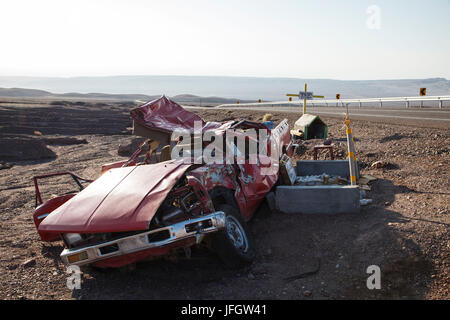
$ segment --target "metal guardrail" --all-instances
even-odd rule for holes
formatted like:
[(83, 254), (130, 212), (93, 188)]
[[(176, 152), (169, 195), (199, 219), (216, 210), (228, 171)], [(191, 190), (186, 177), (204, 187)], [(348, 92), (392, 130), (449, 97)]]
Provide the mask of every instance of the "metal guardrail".
[[(442, 96), (424, 96), (402, 97), (371, 98), (355, 99), (342, 99), (338, 100), (334, 99), (320, 100), (307, 100), (307, 105), (314, 106), (344, 106), (352, 104), (358, 104), (360, 108), (365, 103), (378, 103), (381, 108), (384, 103), (392, 102), (399, 103), (405, 103), (406, 108), (410, 107), (412, 102), (420, 102), (422, 107), (424, 102), (437, 102), (439, 108), (443, 108), (443, 101), (450, 101), (450, 95), (444, 95)], [(228, 104), (219, 105), (218, 108), (234, 107), (238, 107), (265, 106), (284, 106), (293, 105), (297, 106), (301, 101), (277, 101), (271, 102)]]

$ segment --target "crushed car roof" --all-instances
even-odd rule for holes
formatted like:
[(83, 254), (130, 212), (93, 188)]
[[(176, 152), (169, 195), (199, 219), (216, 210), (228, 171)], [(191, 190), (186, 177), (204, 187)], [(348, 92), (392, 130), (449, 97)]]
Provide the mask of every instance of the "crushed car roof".
[(164, 96), (161, 97), (161, 98), (148, 102), (137, 108), (131, 110), (131, 117), (140, 124), (146, 127), (159, 129), (168, 132), (172, 132), (177, 129), (181, 129), (194, 130), (194, 121), (200, 121), (202, 126), (206, 123), (201, 117), (196, 114), (186, 110), (180, 105)]
[(207, 122), (198, 115), (185, 109), (180, 105), (164, 96), (161, 97), (161, 98), (148, 102), (139, 107), (135, 108), (130, 111), (132, 119), (140, 125), (149, 129), (162, 131), (167, 133), (171, 133), (176, 130), (187, 130), (193, 133), (194, 129), (194, 121), (200, 121), (202, 132), (213, 130), (218, 132), (222, 132), (232, 127), (240, 128), (239, 127), (267, 128), (264, 124), (250, 121), (238, 121), (216, 122)]

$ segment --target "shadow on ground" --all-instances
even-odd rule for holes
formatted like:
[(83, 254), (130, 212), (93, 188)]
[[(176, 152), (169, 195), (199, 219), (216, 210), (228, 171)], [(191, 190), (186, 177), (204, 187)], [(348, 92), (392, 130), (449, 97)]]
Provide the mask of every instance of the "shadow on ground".
[[(204, 250), (193, 251), (193, 260), (182, 260), (176, 263), (163, 260), (139, 263), (133, 271), (123, 272), (119, 270), (89, 270), (83, 277), (82, 289), (73, 291), (73, 297), (80, 299), (379, 299), (422, 299), (426, 294), (430, 284), (433, 268), (416, 244), (397, 231), (396, 225), (412, 221), (394, 211), (387, 209), (384, 204), (395, 202), (395, 194), (411, 192), (409, 188), (394, 185), (389, 180), (378, 180), (373, 185), (373, 205), (363, 208), (360, 214), (336, 215), (287, 215), (268, 211), (267, 206), (262, 206), (250, 225), (255, 238), (258, 254), (253, 264), (240, 270), (231, 270), (224, 267), (214, 254)], [(366, 286), (367, 279), (370, 275), (365, 272), (371, 264), (381, 267), (381, 290), (369, 290)]]

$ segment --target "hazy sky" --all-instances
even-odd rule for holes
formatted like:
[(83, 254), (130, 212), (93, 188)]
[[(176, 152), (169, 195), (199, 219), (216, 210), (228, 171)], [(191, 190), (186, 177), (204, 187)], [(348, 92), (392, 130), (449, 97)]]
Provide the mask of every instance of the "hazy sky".
[(209, 75), (357, 79), (386, 79), (444, 77), (450, 79), (450, 0), (415, 1), (315, 0), (258, 0), (183, 0), (0, 0), (0, 75), (55, 76), (156, 74), (163, 75)]

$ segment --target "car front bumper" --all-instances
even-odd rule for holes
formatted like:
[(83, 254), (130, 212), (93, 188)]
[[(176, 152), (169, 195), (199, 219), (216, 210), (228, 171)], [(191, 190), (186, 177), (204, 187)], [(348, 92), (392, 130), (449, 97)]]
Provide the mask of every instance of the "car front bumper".
[(154, 248), (160, 247), (185, 239), (193, 237), (199, 238), (200, 235), (213, 232), (217, 232), (225, 227), (225, 214), (221, 210), (207, 215), (173, 224), (169, 226), (114, 240), (81, 248), (64, 249), (61, 255), (62, 261), (67, 265), (76, 265), (80, 266), (92, 263), (98, 261)]

